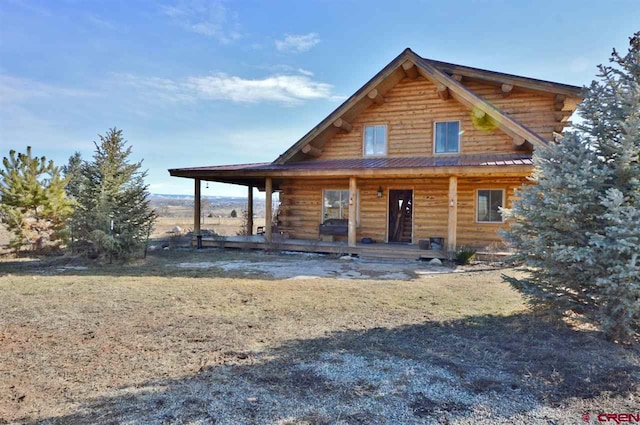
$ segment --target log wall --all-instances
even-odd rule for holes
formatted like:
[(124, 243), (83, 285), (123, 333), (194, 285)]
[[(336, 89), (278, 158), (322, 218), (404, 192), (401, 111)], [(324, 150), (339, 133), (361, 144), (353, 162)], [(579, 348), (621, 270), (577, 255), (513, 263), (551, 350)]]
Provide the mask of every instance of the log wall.
[[(434, 84), (419, 76), (416, 80), (404, 79), (384, 95), (386, 102), (380, 105), (373, 104), (366, 109), (351, 122), (352, 128), (350, 132), (338, 132), (323, 145), (321, 155), (309, 160), (349, 158), (359, 158), (363, 156), (363, 129), (364, 125), (387, 124), (387, 156), (393, 157), (412, 156), (433, 156), (433, 130), (435, 121), (460, 120), (462, 132), (460, 154), (492, 154), (520, 152), (512, 142), (512, 138), (498, 129), (488, 132), (475, 128), (471, 119), (471, 112), (453, 98), (443, 100), (437, 95)], [(554, 128), (557, 124), (554, 95), (521, 90), (516, 87), (508, 97), (503, 96), (499, 86), (470, 81), (462, 81), (468, 88), (500, 108), (547, 140), (552, 140)]]
[[(447, 237), (448, 221), (448, 194), (449, 182), (448, 177), (433, 177), (435, 178), (391, 179), (362, 179), (357, 182), (360, 201), (357, 234), (357, 241), (367, 236), (379, 243), (385, 243), (387, 235), (387, 226), (388, 194), (390, 189), (413, 189), (413, 243), (417, 244), (419, 240), (431, 237)], [(318, 180), (304, 179), (281, 181), (282, 200), (279, 213), (280, 226), (292, 239), (319, 239), (318, 227), (322, 220), (323, 189), (335, 189), (348, 190), (349, 182), (347, 178)], [(506, 193), (507, 207), (512, 202), (515, 188), (520, 187), (525, 180), (518, 177), (504, 177), (480, 178), (458, 177), (457, 244), (484, 248), (492, 244), (501, 244), (501, 240), (496, 231), (506, 224), (476, 223), (476, 189), (504, 189)], [(378, 187), (383, 188), (383, 198), (377, 198)]]

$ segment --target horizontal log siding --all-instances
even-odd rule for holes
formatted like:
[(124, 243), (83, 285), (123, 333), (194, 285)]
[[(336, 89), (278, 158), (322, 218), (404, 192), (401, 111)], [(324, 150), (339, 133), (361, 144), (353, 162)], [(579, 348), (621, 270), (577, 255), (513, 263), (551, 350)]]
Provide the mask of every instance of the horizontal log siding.
[[(353, 128), (349, 133), (339, 132), (325, 143), (321, 156), (310, 160), (321, 159), (358, 158), (363, 157), (363, 126), (371, 124), (386, 124), (388, 128), (388, 156), (433, 156), (433, 129), (435, 121), (448, 120), (460, 120), (463, 133), (461, 139), (461, 154), (493, 154), (518, 152), (512, 142), (512, 138), (499, 130), (487, 132), (474, 128), (469, 110), (454, 99), (443, 100), (438, 97), (433, 84), (419, 76), (416, 80), (403, 80), (385, 94), (386, 102), (381, 105), (371, 105), (352, 122)], [(551, 140), (555, 120), (553, 115), (554, 96), (520, 91), (516, 87), (509, 97), (502, 97), (499, 87), (472, 82), (465, 82), (471, 89), (537, 132), (546, 139)]]
[(494, 177), (490, 179), (482, 178), (469, 178), (459, 177), (458, 182), (458, 207), (457, 242), (458, 246), (470, 246), (483, 249), (491, 246), (504, 247), (502, 240), (497, 232), (500, 228), (505, 228), (508, 224), (498, 223), (476, 223), (476, 210), (477, 206), (476, 193), (477, 189), (504, 189), (507, 209), (511, 206), (514, 198), (514, 190), (521, 187), (527, 180), (522, 178), (504, 177)]
[(516, 87), (508, 97), (503, 97), (499, 87), (489, 85), (474, 81), (463, 82), (469, 89), (505, 112), (514, 119), (523, 124), (546, 140), (553, 140), (553, 135), (554, 127), (558, 125), (558, 121), (555, 117), (555, 95), (547, 93), (538, 93), (529, 91), (525, 91)]
[[(417, 244), (420, 239), (447, 236), (448, 205), (448, 177), (440, 178), (406, 179), (376, 179), (358, 180), (360, 199), (359, 225), (357, 229), (357, 241), (367, 236), (380, 243), (386, 241), (388, 193), (390, 189), (414, 189), (414, 199), (413, 242)], [(301, 239), (318, 239), (318, 226), (322, 220), (322, 189), (348, 189), (348, 179), (302, 180), (293, 180), (289, 179), (282, 182), (280, 187), (283, 192), (279, 215), (281, 228), (292, 238)], [(506, 189), (509, 206), (513, 196), (513, 190), (521, 185), (524, 180), (515, 178), (466, 178), (460, 177), (458, 183), (458, 245), (468, 245), (482, 248), (494, 243), (500, 243), (500, 238), (495, 231), (504, 225), (496, 224), (476, 224), (475, 219), (475, 190), (479, 188)], [(383, 198), (377, 198), (377, 192), (380, 186), (383, 190)]]

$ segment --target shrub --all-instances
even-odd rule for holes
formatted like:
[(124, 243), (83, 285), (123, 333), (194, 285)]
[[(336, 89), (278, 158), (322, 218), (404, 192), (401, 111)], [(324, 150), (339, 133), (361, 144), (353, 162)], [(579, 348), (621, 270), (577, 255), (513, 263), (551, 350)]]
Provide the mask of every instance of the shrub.
[(457, 264), (462, 265), (466, 265), (470, 263), (475, 260), (476, 256), (476, 249), (469, 247), (464, 246), (459, 248), (455, 253), (454, 257)]

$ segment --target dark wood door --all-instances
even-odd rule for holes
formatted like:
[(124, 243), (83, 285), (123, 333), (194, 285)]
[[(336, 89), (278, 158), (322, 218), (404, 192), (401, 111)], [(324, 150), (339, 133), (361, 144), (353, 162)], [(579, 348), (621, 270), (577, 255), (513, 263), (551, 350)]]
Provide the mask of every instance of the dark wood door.
[(388, 236), (388, 242), (405, 243), (412, 243), (413, 190), (389, 190), (389, 213), (388, 217), (389, 221), (388, 226), (389, 231)]

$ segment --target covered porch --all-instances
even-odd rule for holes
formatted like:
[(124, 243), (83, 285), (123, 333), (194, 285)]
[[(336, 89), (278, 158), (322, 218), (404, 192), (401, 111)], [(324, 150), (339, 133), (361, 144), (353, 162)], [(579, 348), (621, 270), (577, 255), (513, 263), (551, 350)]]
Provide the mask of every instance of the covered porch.
[[(520, 186), (532, 170), (529, 155), (479, 155), (442, 158), (395, 158), (312, 161), (283, 165), (269, 163), (170, 170), (171, 175), (194, 179), (194, 244), (203, 247), (219, 247), (285, 250), (385, 256), (393, 253), (418, 258), (445, 258), (460, 245), (484, 247), (500, 239), (496, 232), (503, 222), (488, 223), (478, 218), (477, 195), (479, 190), (499, 189), (502, 194), (501, 205), (512, 197), (513, 189)], [(247, 186), (247, 219), (245, 236), (208, 238), (202, 236), (200, 225), (200, 202), (202, 180)], [(264, 234), (255, 236), (253, 218), (254, 205), (253, 198), (255, 188), (265, 193), (265, 219)], [(324, 238), (319, 225), (336, 218), (342, 223), (344, 232), (335, 238)], [(327, 206), (330, 201), (327, 192), (341, 192), (339, 213)], [(274, 191), (281, 194), (280, 214), (275, 221), (272, 199)], [(402, 221), (400, 215), (406, 211), (408, 226), (394, 226)], [(437, 249), (430, 249), (428, 241), (438, 239)]]

